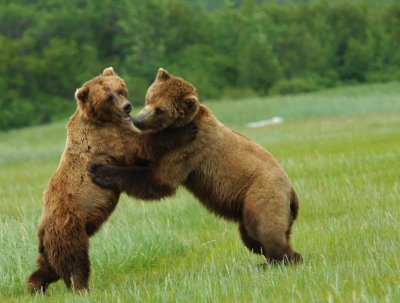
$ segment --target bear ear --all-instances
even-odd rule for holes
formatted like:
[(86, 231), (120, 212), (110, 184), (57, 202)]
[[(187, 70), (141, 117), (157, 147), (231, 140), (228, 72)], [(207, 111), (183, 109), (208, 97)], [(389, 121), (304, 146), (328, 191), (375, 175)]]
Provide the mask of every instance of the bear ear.
[(102, 75), (105, 76), (111, 76), (116, 75), (115, 71), (114, 71), (113, 67), (107, 67), (109, 68), (105, 68), (103, 71)]
[(156, 78), (156, 80), (160, 81), (164, 81), (168, 80), (171, 76), (165, 69), (161, 68), (159, 68)]
[(184, 99), (184, 102), (189, 103), (194, 105), (195, 103), (199, 102), (198, 97), (196, 95), (192, 94), (189, 94), (191, 95), (187, 95)]
[(89, 92), (89, 87), (88, 89), (87, 85), (76, 90), (75, 95), (76, 100), (80, 101), (84, 103), (87, 99)]
[(197, 96), (192, 94), (186, 96), (183, 101), (183, 104), (186, 114), (193, 114), (193, 115), (198, 111), (199, 105), (199, 101)]

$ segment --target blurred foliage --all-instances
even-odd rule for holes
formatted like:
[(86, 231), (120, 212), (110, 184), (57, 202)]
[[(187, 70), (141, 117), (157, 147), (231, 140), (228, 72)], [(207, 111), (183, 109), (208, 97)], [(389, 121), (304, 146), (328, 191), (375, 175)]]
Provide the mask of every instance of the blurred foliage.
[(254, 95), (298, 93), (346, 83), (400, 80), (400, 3), (396, 1), (380, 1), (378, 7), (374, 1), (264, 1), (246, 0), (242, 1), (150, 0), (42, 1), (17, 0), (12, 2), (0, 0), (0, 15), (0, 130), (49, 122), (70, 115), (75, 103), (73, 99), (74, 90), (108, 66), (113, 66), (126, 81), (130, 89), (130, 100), (141, 106), (147, 88), (160, 65), (190, 81), (197, 87), (202, 98), (236, 97)]

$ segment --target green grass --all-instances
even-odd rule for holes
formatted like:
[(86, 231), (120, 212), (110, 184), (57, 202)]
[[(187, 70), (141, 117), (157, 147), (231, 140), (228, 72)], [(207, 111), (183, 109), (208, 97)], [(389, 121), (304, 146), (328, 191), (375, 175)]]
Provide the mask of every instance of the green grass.
[[(36, 232), (41, 210), (41, 196), (48, 180), (55, 170), (65, 142), (65, 122), (4, 133), (0, 134), (0, 302), (262, 302), (400, 302), (400, 200), (400, 83), (341, 88), (304, 95), (218, 102), (208, 104), (220, 119), (259, 143), (272, 152), (287, 171), (300, 196), (300, 216), (294, 225), (293, 244), (303, 255), (305, 260), (301, 266), (258, 268), (263, 259), (248, 252), (240, 242), (236, 226), (210, 214), (189, 194), (182, 190), (173, 198), (157, 203), (143, 203), (123, 197), (111, 218), (91, 241), (91, 254), (92, 270), (89, 294), (75, 294), (68, 292), (62, 282), (51, 285), (47, 294), (31, 296), (26, 291), (26, 279), (34, 268), (37, 247)], [(284, 116), (284, 124), (256, 129), (244, 128), (245, 123), (267, 118), (275, 115)]]

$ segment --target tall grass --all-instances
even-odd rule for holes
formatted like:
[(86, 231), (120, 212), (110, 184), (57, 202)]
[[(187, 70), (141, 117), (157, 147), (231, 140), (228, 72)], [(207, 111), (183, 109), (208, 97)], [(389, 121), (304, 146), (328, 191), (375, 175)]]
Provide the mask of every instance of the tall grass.
[[(221, 120), (258, 142), (273, 153), (289, 174), (300, 196), (300, 216), (294, 225), (293, 244), (303, 255), (305, 260), (302, 265), (291, 267), (272, 266), (264, 269), (256, 266), (263, 261), (261, 257), (249, 253), (240, 242), (236, 225), (209, 214), (189, 193), (181, 189), (175, 197), (156, 203), (144, 203), (123, 197), (111, 218), (91, 241), (92, 270), (89, 293), (75, 294), (67, 291), (62, 282), (51, 285), (46, 295), (29, 295), (26, 288), (26, 278), (34, 268), (37, 249), (36, 231), (41, 209), (41, 195), (51, 174), (55, 171), (65, 140), (65, 122), (4, 133), (0, 134), (0, 302), (143, 302), (396, 302), (400, 300), (400, 222), (399, 198), (400, 194), (400, 84), (393, 84), (351, 87), (297, 96), (278, 97), (210, 103), (210, 107)], [(284, 124), (256, 129), (245, 129), (245, 123), (267, 117), (277, 114), (285, 118)]]

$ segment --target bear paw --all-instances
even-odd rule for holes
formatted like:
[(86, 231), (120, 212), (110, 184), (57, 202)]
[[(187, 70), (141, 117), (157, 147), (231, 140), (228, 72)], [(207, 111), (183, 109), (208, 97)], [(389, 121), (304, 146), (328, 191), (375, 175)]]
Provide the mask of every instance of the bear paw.
[(115, 185), (108, 173), (106, 168), (103, 164), (96, 162), (90, 162), (87, 168), (88, 174), (92, 181), (93, 182), (101, 187), (103, 187), (115, 189)]

